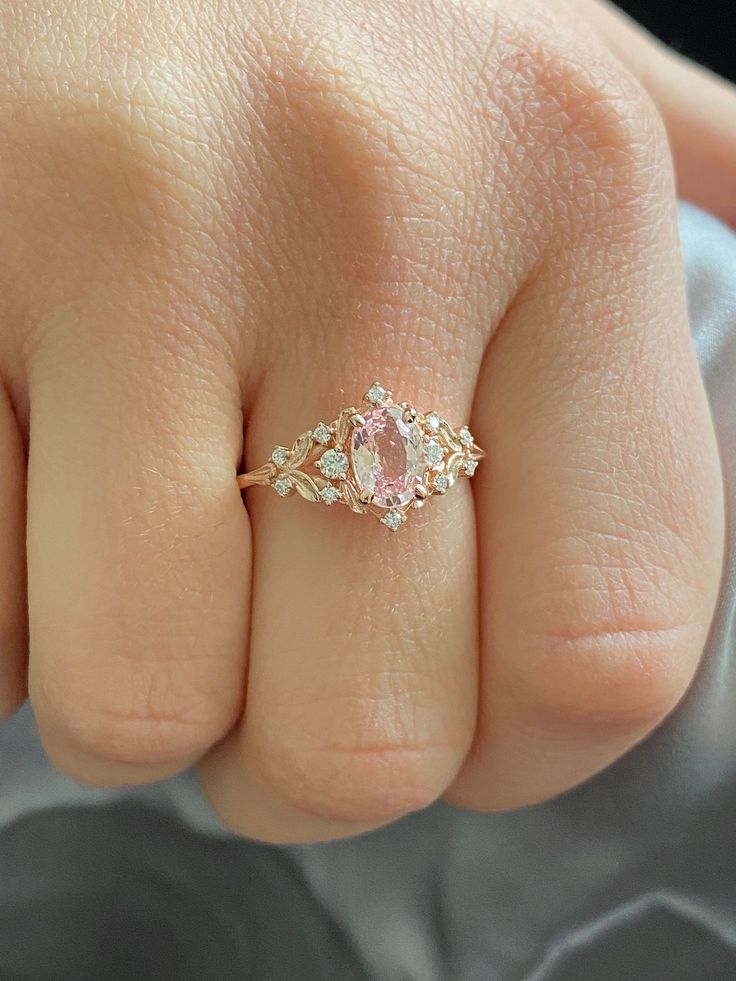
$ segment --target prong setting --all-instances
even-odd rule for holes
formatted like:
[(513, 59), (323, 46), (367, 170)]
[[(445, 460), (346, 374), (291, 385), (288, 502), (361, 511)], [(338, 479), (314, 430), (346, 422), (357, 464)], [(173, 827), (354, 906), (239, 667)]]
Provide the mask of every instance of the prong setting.
[(376, 406), (380, 406), (388, 403), (391, 398), (391, 392), (383, 387), (378, 382), (374, 382), (364, 397), (366, 401)]
[(397, 531), (406, 520), (406, 515), (400, 509), (391, 509), (381, 518), (382, 523), (392, 531)]
[(318, 443), (326, 446), (331, 440), (333, 433), (333, 429), (321, 421), (314, 429), (312, 432), (313, 439)]
[(287, 477), (280, 477), (273, 481), (273, 485), (274, 489), (279, 496), (286, 497), (291, 494), (293, 489), (291, 480)]

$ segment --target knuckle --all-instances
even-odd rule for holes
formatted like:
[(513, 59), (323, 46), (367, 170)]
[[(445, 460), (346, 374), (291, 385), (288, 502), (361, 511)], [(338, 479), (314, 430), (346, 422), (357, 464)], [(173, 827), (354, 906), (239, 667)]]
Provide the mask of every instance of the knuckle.
[[(255, 175), (256, 183), (265, 179), (252, 220), (279, 258), (282, 243), (288, 242), (290, 262), (279, 265), (277, 302), (299, 305), (304, 331), (289, 338), (289, 342), (312, 344), (315, 330), (324, 330), (324, 312), (315, 307), (315, 296), (339, 296), (343, 302), (360, 303), (360, 316), (375, 320), (375, 330), (396, 329), (382, 322), (403, 304), (416, 310), (417, 331), (433, 331), (425, 304), (444, 301), (453, 312), (462, 293), (458, 285), (467, 275), (475, 217), (476, 184), (468, 176), (472, 129), (458, 108), (453, 86), (436, 80), (446, 77), (444, 56), (440, 51), (406, 63), (406, 73), (397, 74), (390, 64), (407, 57), (397, 36), (389, 37), (378, 16), (366, 9), (367, 31), (357, 31), (349, 18), (306, 4), (297, 28), (285, 38), (274, 31), (263, 42), (268, 51), (267, 67), (255, 67), (257, 87), (263, 94), (251, 107), (259, 119), (267, 170)], [(333, 32), (323, 22), (336, 16), (345, 44), (335, 45)], [(245, 129), (235, 140), (246, 145), (250, 134)], [(469, 204), (461, 209), (457, 204), (460, 192)], [(424, 91), (431, 77), (433, 102)], [(391, 20), (390, 4), (381, 4), (382, 11)], [(423, 151), (418, 152), (417, 133), (421, 130)]]
[(437, 774), (446, 772), (442, 750), (388, 743), (378, 743), (373, 745), (335, 746), (308, 751), (297, 747), (281, 747), (270, 756), (268, 766), (270, 778), (284, 796), (300, 809), (327, 820), (383, 823), (395, 820), (411, 812), (423, 809), (435, 800), (445, 788), (446, 780), (437, 781)]
[(333, 705), (330, 722), (302, 718), (300, 723), (272, 724), (251, 729), (259, 769), (282, 796), (299, 809), (327, 820), (384, 823), (425, 807), (437, 798), (451, 781), (460, 764), (462, 753), (447, 739), (436, 733), (418, 732), (407, 725), (406, 719), (415, 714), (410, 711), (397, 720), (395, 710), (390, 723), (374, 703), (358, 719), (352, 704), (350, 718), (345, 718), (338, 705)]
[(218, 702), (203, 694), (199, 699), (182, 695), (158, 673), (148, 672), (148, 681), (138, 677), (133, 688), (118, 686), (112, 693), (70, 682), (68, 674), (63, 686), (55, 682), (52, 692), (35, 684), (30, 692), (40, 729), (45, 732), (47, 746), (53, 746), (56, 737), (73, 748), (76, 756), (110, 766), (156, 766), (183, 761), (182, 766), (198, 757), (227, 732), (234, 723), (238, 709), (232, 702)]
[(580, 730), (583, 734), (607, 736), (648, 731), (661, 721), (678, 703), (692, 678), (696, 663), (693, 653), (702, 641), (702, 630), (691, 625), (657, 625), (643, 620), (635, 627), (604, 622), (600, 627), (573, 621), (563, 626), (558, 625), (527, 638), (531, 655), (524, 667), (514, 664), (504, 668), (511, 697), (545, 728)]
[(628, 206), (629, 213), (619, 215), (622, 225), (631, 219), (630, 209), (641, 209), (641, 203), (669, 178), (672, 170), (664, 125), (654, 104), (639, 81), (599, 43), (574, 29), (562, 30), (560, 18), (534, 6), (533, 17), (520, 15), (498, 32), (496, 51), (484, 83), (497, 110), (501, 125), (510, 129), (511, 141), (528, 165), (518, 170), (528, 174), (528, 184), (538, 193), (540, 182), (556, 191), (544, 205), (552, 222), (578, 220), (589, 224), (593, 217), (604, 213), (609, 221)]
[[(212, 223), (212, 189), (216, 167), (203, 149), (208, 142), (216, 157), (212, 112), (204, 122), (193, 107), (204, 98), (200, 76), (171, 71), (156, 53), (154, 41), (142, 31), (134, 46), (129, 35), (137, 30), (132, 22), (116, 33), (99, 24), (78, 23), (78, 14), (64, 31), (43, 31), (43, 38), (17, 48), (31, 63), (7, 72), (0, 97), (3, 134), (0, 138), (0, 199), (11, 229), (17, 224), (26, 239), (38, 237), (26, 255), (44, 255), (43, 261), (17, 264), (20, 284), (53, 278), (55, 288), (43, 302), (61, 302), (66, 296), (58, 291), (66, 276), (66, 256), (74, 257), (76, 276), (88, 281), (108, 281), (112, 269), (119, 278), (154, 266), (175, 270), (192, 250), (191, 230), (196, 222)], [(100, 33), (103, 42), (91, 48), (80, 43), (85, 28)], [(41, 208), (44, 222), (32, 221)], [(21, 29), (30, 30), (30, 16)], [(212, 127), (203, 140), (202, 128)]]
[(645, 480), (633, 487), (616, 482), (603, 486), (597, 473), (577, 474), (570, 505), (550, 517), (549, 532), (534, 544), (526, 569), (522, 642), (527, 650), (524, 659), (503, 659), (511, 690), (532, 713), (555, 725), (632, 734), (650, 729), (672, 710), (688, 687), (703, 651), (711, 612), (703, 605), (702, 585), (692, 573), (697, 558), (680, 522), (669, 522), (657, 497), (650, 497), (650, 482)]
[(657, 138), (663, 131), (659, 115), (651, 99), (636, 79), (621, 68), (594, 60), (583, 62), (558, 53), (550, 59), (548, 84), (553, 92), (560, 116), (576, 143), (594, 159), (599, 157), (606, 163), (628, 167), (637, 148), (647, 149), (656, 146)]

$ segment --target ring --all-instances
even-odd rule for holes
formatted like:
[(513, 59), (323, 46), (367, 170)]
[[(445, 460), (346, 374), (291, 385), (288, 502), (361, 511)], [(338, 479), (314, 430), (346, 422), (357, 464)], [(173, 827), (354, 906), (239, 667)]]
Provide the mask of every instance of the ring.
[(422, 507), (431, 496), (445, 494), (461, 476), (472, 477), (485, 454), (477, 445), (467, 425), (456, 431), (436, 412), (421, 413), (408, 402), (394, 402), (390, 391), (375, 382), (365, 395), (360, 405), (344, 408), (332, 424), (321, 422), (313, 429), (301, 434), (290, 447), (276, 446), (268, 462), (254, 470), (238, 475), (237, 481), (240, 488), (271, 485), (279, 496), (286, 497), (296, 492), (307, 501), (329, 505), (342, 503), (358, 514), (371, 513), (394, 532), (406, 521), (409, 511)]

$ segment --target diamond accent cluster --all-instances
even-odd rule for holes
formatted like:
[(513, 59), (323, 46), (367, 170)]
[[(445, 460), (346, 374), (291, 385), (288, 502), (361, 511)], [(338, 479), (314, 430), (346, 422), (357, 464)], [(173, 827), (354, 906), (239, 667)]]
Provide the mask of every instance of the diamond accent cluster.
[(421, 413), (411, 403), (394, 401), (390, 390), (376, 381), (368, 390), (359, 405), (344, 408), (331, 423), (321, 421), (297, 438), (291, 447), (275, 445), (266, 464), (237, 478), (241, 489), (256, 484), (270, 484), (280, 497), (297, 495), (311, 502), (329, 505), (342, 504), (358, 514), (372, 514), (389, 530), (396, 532), (407, 522), (411, 511), (423, 507), (429, 498), (445, 494), (461, 477), (473, 477), (483, 455), (467, 425), (455, 431), (437, 411)]

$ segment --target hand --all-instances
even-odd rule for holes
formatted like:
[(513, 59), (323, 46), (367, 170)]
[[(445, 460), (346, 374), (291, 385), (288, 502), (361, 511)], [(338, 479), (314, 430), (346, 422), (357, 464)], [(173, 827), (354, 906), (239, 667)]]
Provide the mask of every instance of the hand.
[[(544, 800), (595, 774), (646, 735), (679, 702), (702, 653), (719, 585), (724, 521), (717, 448), (687, 324), (667, 124), (684, 193), (733, 219), (736, 101), (730, 88), (661, 50), (611, 10), (592, 4), (395, 0), (66, 3), (30, 0), (0, 10), (0, 243), (3, 325), (0, 335), (0, 635), (2, 703), (9, 712), (24, 697), (29, 613), (28, 688), (47, 751), (62, 771), (91, 784), (137, 783), (165, 777), (199, 761), (204, 789), (224, 821), (237, 831), (277, 842), (339, 837), (390, 821), (439, 797), (476, 809), (512, 808)], [(361, 393), (374, 378), (459, 425), (467, 420), (489, 456), (477, 473), (393, 535), (371, 520), (256, 489), (243, 504), (234, 478), (243, 456), (248, 467)]]

